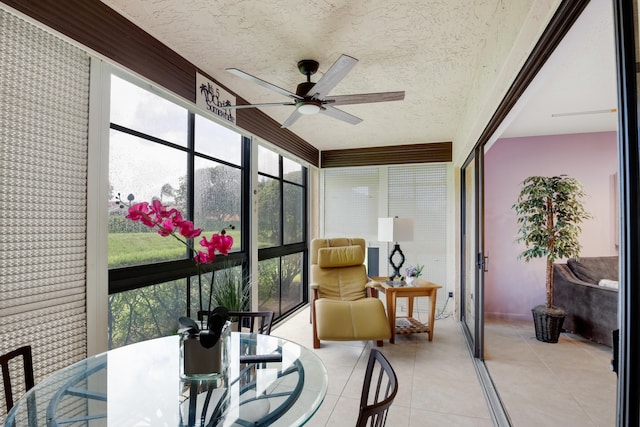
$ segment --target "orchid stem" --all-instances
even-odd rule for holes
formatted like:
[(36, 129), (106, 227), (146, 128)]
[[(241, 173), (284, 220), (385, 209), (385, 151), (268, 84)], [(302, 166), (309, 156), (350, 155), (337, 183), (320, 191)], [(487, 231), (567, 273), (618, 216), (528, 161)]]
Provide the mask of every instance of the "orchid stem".
[(209, 291), (208, 308), (208, 313), (211, 313), (211, 308), (213, 289), (215, 281), (215, 271), (214, 269), (211, 273), (211, 282)]
[[(198, 279), (199, 299), (199, 311), (201, 314), (203, 310), (202, 297), (202, 289), (201, 278), (200, 269), (200, 265), (198, 262), (197, 266), (198, 270)], [(202, 319), (201, 321), (200, 319), (201, 325), (200, 324), (202, 330), (204, 325), (203, 320)]]

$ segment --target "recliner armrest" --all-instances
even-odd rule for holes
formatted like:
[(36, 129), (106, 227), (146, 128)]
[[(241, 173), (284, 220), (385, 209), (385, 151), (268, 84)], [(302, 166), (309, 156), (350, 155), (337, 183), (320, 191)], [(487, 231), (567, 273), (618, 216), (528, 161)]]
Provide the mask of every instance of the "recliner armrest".
[(373, 297), (377, 298), (379, 293), (378, 289), (382, 288), (382, 284), (379, 282), (374, 280), (370, 280), (365, 286), (367, 297)]
[(366, 287), (375, 288), (381, 288), (382, 286), (383, 285), (379, 282), (374, 280), (370, 280), (366, 285)]
[(312, 291), (312, 301), (314, 301), (318, 299), (319, 295), (319, 291), (320, 285), (317, 283), (312, 283), (310, 284), (310, 288)]

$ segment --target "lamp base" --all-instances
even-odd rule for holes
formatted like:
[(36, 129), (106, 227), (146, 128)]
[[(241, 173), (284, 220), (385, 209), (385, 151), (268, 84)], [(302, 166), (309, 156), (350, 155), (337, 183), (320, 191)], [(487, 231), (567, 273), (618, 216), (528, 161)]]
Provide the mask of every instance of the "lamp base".
[[(390, 264), (393, 268), (393, 275), (389, 277), (391, 281), (396, 277), (401, 277), (400, 269), (404, 263), (405, 259), (404, 255), (398, 243), (395, 243), (394, 248), (390, 254), (389, 259)], [(393, 259), (397, 254), (400, 257), (399, 264), (396, 264)]]

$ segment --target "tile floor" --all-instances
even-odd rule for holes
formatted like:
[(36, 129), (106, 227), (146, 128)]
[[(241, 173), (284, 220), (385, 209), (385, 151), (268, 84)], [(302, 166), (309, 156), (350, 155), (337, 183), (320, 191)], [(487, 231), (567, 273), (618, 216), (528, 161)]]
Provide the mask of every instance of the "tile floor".
[[(433, 341), (429, 342), (426, 334), (402, 335), (396, 337), (396, 344), (385, 343), (381, 350), (389, 360), (399, 378), (399, 391), (390, 411), (387, 426), (393, 427), (466, 426), (492, 426), (488, 408), (458, 322), (452, 316), (444, 319), (436, 320)], [(368, 355), (372, 344), (368, 342), (337, 342), (323, 341), (321, 348), (315, 350), (324, 362), (329, 376), (328, 392), (322, 405), (307, 425), (311, 426), (353, 427), (357, 419), (360, 394)], [(308, 307), (273, 330), (271, 334), (284, 337), (312, 349), (312, 334)]]
[(536, 340), (532, 322), (522, 321), (486, 320), (485, 325), (485, 363), (503, 401), (513, 425), (518, 427), (541, 426), (585, 427), (590, 426), (606, 427), (615, 425), (616, 386), (617, 377), (610, 369), (611, 349), (571, 334), (562, 333), (557, 344), (544, 343)]

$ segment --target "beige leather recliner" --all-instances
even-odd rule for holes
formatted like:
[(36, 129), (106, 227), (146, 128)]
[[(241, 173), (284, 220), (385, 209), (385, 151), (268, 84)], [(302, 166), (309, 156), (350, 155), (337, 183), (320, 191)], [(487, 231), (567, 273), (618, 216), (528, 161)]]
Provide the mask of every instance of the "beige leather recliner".
[(311, 266), (312, 316), (314, 348), (320, 348), (320, 340), (343, 341), (375, 340), (378, 346), (382, 346), (382, 340), (390, 338), (391, 332), (383, 304), (377, 297), (376, 282), (369, 282), (364, 262), (365, 256), (365, 240), (361, 238), (336, 238), (334, 239), (314, 239), (311, 243)]

